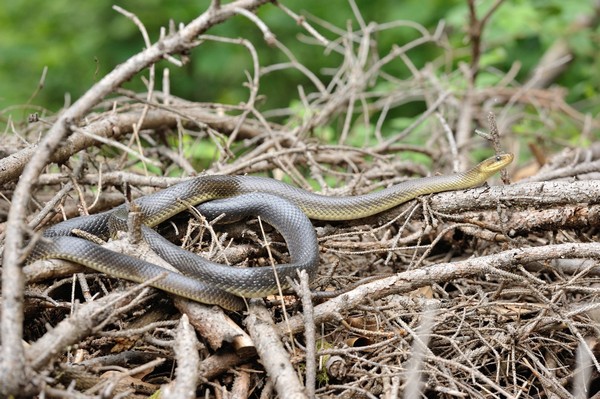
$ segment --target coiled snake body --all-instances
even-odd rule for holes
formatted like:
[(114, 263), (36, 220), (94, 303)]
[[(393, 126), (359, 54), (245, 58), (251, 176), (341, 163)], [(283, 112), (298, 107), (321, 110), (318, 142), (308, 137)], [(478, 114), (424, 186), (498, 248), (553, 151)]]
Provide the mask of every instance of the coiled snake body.
[[(81, 238), (71, 236), (73, 229), (83, 230), (106, 239), (119, 230), (126, 230), (127, 206), (122, 205), (110, 211), (90, 216), (77, 217), (48, 228), (37, 242), (28, 258), (29, 263), (39, 259), (55, 258), (69, 260), (114, 276), (140, 282), (162, 275), (153, 285), (158, 288), (196, 301), (219, 305), (227, 309), (238, 310), (244, 307), (243, 297), (259, 297), (278, 292), (275, 271), (283, 288), (287, 287), (287, 277), (296, 277), (296, 271), (304, 269), (314, 277), (318, 263), (318, 246), (315, 232), (308, 218), (323, 220), (350, 220), (370, 216), (408, 201), (420, 195), (445, 191), (465, 189), (482, 184), (492, 175), (512, 162), (513, 154), (503, 154), (487, 159), (468, 171), (450, 175), (436, 176), (406, 181), (380, 191), (358, 196), (332, 197), (312, 193), (269, 178), (246, 176), (200, 176), (136, 200), (145, 226), (142, 230), (144, 238), (161, 257), (179, 269), (183, 274), (171, 272), (148, 262), (111, 251)], [(150, 228), (195, 205), (209, 220), (223, 213), (230, 221), (253, 215), (259, 215), (281, 233), (288, 246), (291, 262), (274, 267), (235, 268), (212, 262), (183, 250), (162, 237)]]

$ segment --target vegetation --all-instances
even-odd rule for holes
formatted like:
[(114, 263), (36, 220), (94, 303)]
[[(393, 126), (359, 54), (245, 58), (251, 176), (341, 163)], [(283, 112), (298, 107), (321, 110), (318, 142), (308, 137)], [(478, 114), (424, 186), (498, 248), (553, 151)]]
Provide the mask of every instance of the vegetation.
[[(24, 0), (4, 5), (0, 11), (0, 51), (3, 55), (0, 59), (0, 110), (28, 103), (56, 112), (65, 104), (65, 94), (73, 101), (118, 64), (123, 62), (143, 47), (137, 27), (100, 1), (73, 3), (63, 0), (44, 2)], [(491, 17), (483, 33), (483, 53), (480, 61), (482, 72), (477, 81), (481, 87), (490, 87), (501, 79), (501, 72), (517, 67), (516, 82), (524, 82), (533, 72), (543, 54), (559, 41), (564, 40), (573, 53), (567, 72), (559, 75), (555, 83), (568, 89), (568, 103), (580, 103), (582, 112), (599, 112), (597, 100), (599, 73), (595, 25), (582, 26), (583, 21), (595, 15), (594, 3), (585, 1), (567, 2), (556, 0), (518, 1), (504, 2)], [(236, 104), (247, 99), (247, 90), (241, 85), (246, 79), (244, 72), (253, 67), (248, 53), (238, 46), (209, 43), (190, 53), (191, 61), (183, 68), (174, 70), (171, 77), (172, 92), (191, 101)], [(442, 72), (455, 70), (459, 62), (469, 62), (470, 56), (468, 4), (463, 0), (403, 1), (384, 0), (358, 3), (364, 20), (385, 23), (403, 20), (415, 22), (432, 31), (442, 22), (448, 36), (446, 45), (452, 49), (452, 56)], [(324, 69), (338, 66), (342, 56), (294, 38), (304, 34), (279, 10), (270, 5), (259, 9), (258, 14), (271, 30), (307, 68), (321, 75)], [(152, 40), (158, 39), (160, 28), (172, 20), (177, 24), (189, 21), (207, 1), (197, 3), (148, 1), (127, 2), (126, 9), (133, 10), (146, 27)], [(286, 6), (305, 15), (309, 21), (325, 21), (341, 30), (359, 28), (348, 3), (341, 1), (333, 4), (317, 0), (285, 1)], [(264, 65), (288, 61), (285, 55), (266, 44), (259, 29), (243, 17), (236, 17), (232, 22), (213, 28), (211, 34), (234, 38), (245, 38), (254, 44)], [(261, 93), (266, 98), (260, 105), (264, 110), (292, 105), (287, 93), (278, 89), (284, 85), (310, 85), (308, 79), (295, 71), (285, 70), (270, 75), (261, 82)], [(419, 35), (414, 27), (402, 26), (382, 33), (376, 38), (379, 51), (386, 52), (392, 45), (406, 43)], [(432, 43), (409, 53), (412, 62), (419, 68), (438, 59), (445, 49)], [(410, 76), (410, 71), (400, 62), (387, 65), (387, 71), (401, 78)], [(406, 117), (413, 117), (424, 109), (415, 104), (398, 111)], [(136, 91), (144, 90), (144, 83), (138, 76), (125, 86)], [(477, 11), (481, 16), (492, 7), (493, 1), (478, 2)], [(3, 112), (4, 121), (9, 113), (19, 121), (32, 109), (24, 109), (17, 113)], [(46, 67), (43, 90), (35, 91)], [(331, 39), (340, 32), (322, 32)], [(158, 63), (159, 69), (169, 64)]]
[[(467, 0), (349, 2), (238, 0), (221, 4), (134, 0), (110, 9), (104, 2), (24, 1), (6, 3), (0, 10), (0, 117), (5, 141), (0, 147), (2, 257), (0, 396), (89, 397), (147, 397), (160, 392), (163, 397), (457, 397), (590, 397), (600, 391), (597, 318), (600, 205), (598, 129), (598, 6), (591, 2)], [(56, 259), (32, 262), (28, 254), (44, 228), (68, 218), (101, 212), (199, 174), (263, 175), (328, 195), (360, 195), (415, 178), (460, 171), (500, 151), (516, 154), (514, 164), (487, 186), (426, 196), (362, 220), (315, 222), (321, 257), (318, 274), (310, 283), (303, 276), (293, 295), (248, 301), (248, 310), (236, 313), (194, 303), (150, 288), (158, 279), (133, 284)], [(195, 217), (171, 220), (157, 229), (187, 249), (222, 263), (267, 267), (290, 260), (281, 236), (254, 220), (221, 226)], [(128, 232), (112, 231), (114, 238), (103, 247), (161, 264), (143, 245), (130, 245), (141, 227), (133, 218)], [(312, 294), (308, 291), (342, 290), (344, 295)]]

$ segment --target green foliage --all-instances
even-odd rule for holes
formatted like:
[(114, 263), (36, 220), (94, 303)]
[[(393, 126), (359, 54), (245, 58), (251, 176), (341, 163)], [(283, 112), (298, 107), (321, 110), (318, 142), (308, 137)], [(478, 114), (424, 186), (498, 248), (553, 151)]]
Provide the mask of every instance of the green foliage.
[(185, 159), (189, 161), (197, 170), (202, 170), (210, 166), (214, 162), (219, 160), (219, 151), (217, 146), (213, 140), (207, 139), (193, 139), (188, 136), (183, 136), (183, 151)]
[[(127, 18), (113, 10), (108, 3), (100, 1), (74, 2), (59, 0), (48, 2), (23, 0), (4, 4), (0, 11), (0, 109), (26, 103), (36, 88), (44, 67), (49, 67), (44, 87), (32, 102), (55, 112), (63, 106), (67, 92), (73, 101), (114, 67), (142, 49), (144, 44), (137, 27)], [(517, 78), (523, 80), (528, 76), (546, 49), (559, 39), (564, 38), (575, 54), (575, 59), (558, 83), (570, 88), (569, 101), (593, 99), (597, 96), (600, 73), (596, 33), (590, 29), (577, 30), (573, 27), (577, 19), (593, 13), (593, 2), (566, 2), (559, 0), (515, 0), (504, 2), (489, 21), (483, 36), (482, 70), (478, 79), (478, 85), (495, 85), (499, 76), (487, 71), (488, 66), (506, 72), (516, 61), (523, 65)], [(245, 47), (231, 44), (207, 42), (190, 53), (191, 62), (180, 69), (165, 62), (158, 63), (159, 69), (168, 66), (171, 70), (171, 87), (174, 94), (191, 100), (230, 103), (234, 104), (247, 100), (249, 90), (242, 85), (247, 79), (245, 72), (254, 73), (251, 56)], [(384, 0), (373, 2), (363, 1), (357, 3), (365, 21), (388, 22), (399, 20), (414, 21), (433, 31), (441, 19), (446, 20), (451, 45), (456, 48), (454, 63), (469, 61), (468, 44), (465, 40), (469, 18), (465, 0), (406, 1)], [(258, 15), (304, 65), (326, 81), (323, 70), (340, 64), (342, 56), (334, 52), (325, 53), (322, 48), (304, 43), (295, 38), (305, 32), (276, 7), (269, 4), (258, 9)], [(152, 41), (158, 38), (160, 27), (168, 26), (169, 21), (187, 23), (208, 7), (209, 2), (167, 2), (156, 0), (129, 0), (118, 4), (136, 14), (145, 25)], [(304, 16), (329, 39), (338, 36), (319, 26), (314, 17), (325, 21), (341, 30), (358, 29), (358, 23), (347, 1), (327, 2), (316, 0), (289, 0), (282, 3)], [(290, 106), (290, 93), (299, 85), (311, 88), (312, 83), (297, 70), (288, 69), (271, 73), (261, 78), (261, 109)], [(245, 17), (238, 16), (222, 25), (216, 26), (208, 33), (233, 38), (245, 38), (256, 46), (261, 65), (289, 61), (280, 50), (265, 45), (262, 32)], [(387, 52), (393, 44), (402, 45), (420, 35), (412, 26), (399, 26), (377, 35), (380, 54)], [(416, 67), (421, 67), (441, 54), (441, 48), (428, 44), (408, 53)], [(403, 62), (392, 62), (384, 69), (400, 78), (411, 76)], [(423, 111), (420, 106), (408, 105), (398, 114), (392, 114), (391, 118), (411, 118)], [(478, 16), (482, 17), (495, 1), (485, 0), (477, 3)], [(134, 78), (126, 87), (140, 92), (145, 89), (141, 78)], [(303, 119), (301, 104), (292, 104), (298, 112), (293, 118)], [(12, 115), (19, 120), (27, 116), (26, 110)], [(587, 110), (597, 111), (598, 104), (590, 102)], [(329, 130), (325, 129), (322, 134), (334, 140)], [(161, 89), (159, 74), (156, 88)]]
[[(483, 68), (492, 67), (502, 71), (508, 71), (516, 61), (522, 65), (518, 78), (522, 80), (528, 77), (546, 50), (559, 40), (565, 40), (575, 58), (570, 65), (568, 72), (559, 77), (557, 83), (569, 88), (569, 100), (573, 101), (598, 96), (600, 75), (597, 40), (597, 33), (591, 28), (577, 29), (577, 24), (585, 17), (594, 16), (593, 2), (583, 1), (566, 2), (561, 0), (515, 0), (504, 2), (494, 13), (485, 29), (483, 37), (483, 52), (480, 63)], [(469, 22), (468, 11), (463, 3), (449, 10), (447, 20), (450, 25), (464, 32)], [(495, 1), (486, 0), (477, 3), (478, 17), (482, 18)], [(478, 85), (485, 86), (493, 85), (497, 78), (484, 72), (479, 77)], [(468, 45), (461, 34), (454, 34), (449, 36), (453, 45), (457, 47)], [(596, 111), (598, 111), (598, 104), (594, 104)], [(465, 52), (465, 62), (469, 52)]]

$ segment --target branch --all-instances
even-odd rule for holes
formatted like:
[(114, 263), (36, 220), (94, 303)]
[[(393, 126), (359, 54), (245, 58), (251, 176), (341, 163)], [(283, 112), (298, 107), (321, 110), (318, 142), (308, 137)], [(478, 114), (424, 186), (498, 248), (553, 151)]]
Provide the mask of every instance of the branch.
[(256, 355), (256, 351), (253, 342), (246, 332), (231, 320), (224, 312), (221, 308), (193, 302), (185, 299), (176, 297), (174, 301), (177, 308), (185, 315), (189, 317), (190, 322), (198, 332), (208, 343), (213, 350), (217, 350), (222, 347), (224, 342), (228, 342), (232, 344), (237, 354), (242, 358), (249, 358)]
[[(474, 258), (463, 261), (436, 264), (431, 266), (399, 273), (393, 276), (363, 285), (349, 292), (314, 307), (314, 321), (316, 325), (339, 318), (339, 314), (354, 309), (367, 300), (373, 301), (394, 294), (409, 292), (418, 288), (436, 283), (439, 284), (460, 278), (467, 278), (483, 274), (494, 274), (495, 270), (505, 270), (515, 267), (519, 264), (558, 258), (587, 258), (600, 259), (600, 243), (574, 243), (572, 244), (561, 244), (508, 250), (496, 254)], [(304, 329), (304, 319), (301, 314), (292, 317), (276, 326), (281, 336), (299, 333)]]
[(272, 318), (262, 302), (253, 299), (250, 303), (250, 313), (245, 322), (251, 337), (254, 340), (256, 348), (262, 363), (270, 378), (273, 382), (280, 397), (299, 398), (307, 398), (302, 385), (295, 370), (290, 362), (289, 355), (279, 338), (277, 331), (274, 327)]
[(180, 318), (180, 323), (177, 329), (177, 334), (175, 338), (174, 348), (177, 360), (176, 379), (166, 386), (163, 390), (161, 397), (166, 398), (188, 398), (192, 399), (196, 397), (195, 393), (199, 375), (198, 374), (200, 360), (198, 352), (198, 342), (194, 330), (190, 324), (187, 316), (185, 314)]
[(119, 65), (96, 84), (71, 106), (62, 113), (32, 154), (31, 159), (25, 167), (13, 194), (11, 207), (8, 216), (2, 275), (2, 291), (3, 295), (2, 312), (0, 321), (1, 329), (2, 347), (0, 369), (1, 395), (18, 395), (26, 385), (28, 378), (23, 348), (21, 342), (23, 331), (23, 298), (24, 280), (21, 268), (21, 250), (23, 246), (23, 226), (32, 187), (41, 171), (47, 164), (52, 154), (66, 134), (71, 124), (76, 123), (93, 107), (98, 104), (101, 100), (139, 72), (170, 54), (178, 54), (186, 51), (197, 45), (195, 38), (212, 26), (224, 21), (235, 14), (234, 9), (241, 8), (253, 10), (269, 0), (240, 0), (218, 7), (214, 6), (176, 33), (163, 39)]
[[(150, 109), (143, 118), (139, 130), (166, 128), (176, 128), (179, 122), (186, 128), (198, 128), (200, 124), (208, 125), (214, 129), (226, 134), (232, 132), (236, 126), (240, 124), (240, 116), (219, 115), (199, 107), (193, 107), (177, 111), (168, 109)], [(97, 120), (81, 128), (81, 130), (104, 138), (117, 139), (133, 131), (133, 126), (138, 122), (143, 111), (138, 111), (115, 114), (111, 112), (105, 115), (99, 115)], [(17, 180), (26, 166), (40, 146), (36, 144), (0, 159), (0, 185)], [(49, 159), (53, 163), (66, 163), (71, 156), (80, 151), (102, 143), (83, 133), (75, 132), (53, 151)], [(257, 136), (263, 132), (249, 122), (245, 121), (239, 129), (238, 137), (243, 139)]]
[(538, 208), (569, 204), (586, 204), (590, 205), (600, 203), (600, 181), (594, 180), (569, 182), (565, 181), (558, 181), (516, 184), (507, 186), (497, 186), (480, 188), (468, 190), (442, 193), (432, 196), (430, 201), (431, 207), (434, 211), (450, 214), (454, 212), (477, 211), (484, 209), (494, 209), (501, 204), (514, 209), (529, 207)]
[(123, 312), (129, 310), (132, 304), (136, 304), (145, 297), (145, 293), (142, 293), (132, 300), (131, 296), (138, 293), (144, 286), (140, 285), (126, 293), (112, 293), (102, 298), (79, 307), (75, 313), (60, 323), (29, 347), (26, 354), (29, 365), (35, 370), (40, 370), (50, 362), (60, 352), (72, 345), (79, 343), (84, 338), (101, 328)]

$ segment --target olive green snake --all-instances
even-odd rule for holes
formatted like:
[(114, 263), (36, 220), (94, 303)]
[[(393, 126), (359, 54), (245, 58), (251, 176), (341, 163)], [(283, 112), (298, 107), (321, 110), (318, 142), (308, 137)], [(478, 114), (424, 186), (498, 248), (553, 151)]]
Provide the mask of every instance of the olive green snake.
[[(144, 239), (161, 257), (178, 269), (181, 273), (172, 272), (140, 259), (111, 251), (89, 241), (72, 235), (74, 229), (85, 231), (104, 239), (114, 236), (116, 231), (125, 230), (128, 208), (126, 204), (96, 215), (77, 217), (57, 224), (47, 229), (36, 243), (27, 259), (28, 263), (41, 259), (62, 259), (78, 263), (113, 276), (139, 282), (155, 279), (153, 286), (165, 291), (200, 302), (219, 305), (227, 309), (238, 310), (245, 308), (243, 297), (261, 297), (278, 292), (278, 281), (283, 289), (288, 288), (287, 277), (296, 278), (298, 270), (306, 270), (311, 277), (315, 276), (319, 260), (319, 250), (315, 231), (309, 219), (334, 221), (364, 218), (384, 211), (422, 195), (446, 191), (466, 189), (483, 184), (489, 177), (512, 162), (513, 154), (501, 154), (485, 160), (466, 172), (408, 180), (381, 190), (358, 196), (326, 196), (306, 191), (270, 178), (246, 176), (206, 175), (188, 180), (135, 200), (144, 224), (142, 231)], [(212, 262), (182, 249), (161, 236), (150, 228), (191, 207), (198, 206), (198, 210), (210, 220), (224, 213), (228, 219), (234, 220), (253, 215), (258, 215), (282, 234), (288, 247), (290, 261), (285, 264), (247, 268), (232, 267)]]

